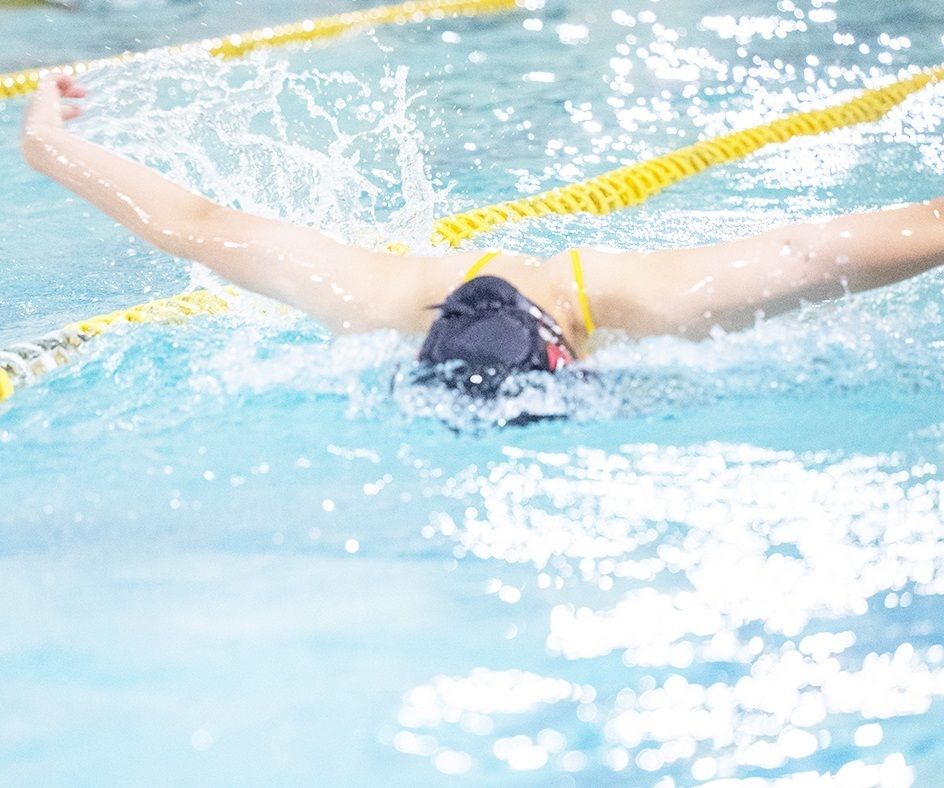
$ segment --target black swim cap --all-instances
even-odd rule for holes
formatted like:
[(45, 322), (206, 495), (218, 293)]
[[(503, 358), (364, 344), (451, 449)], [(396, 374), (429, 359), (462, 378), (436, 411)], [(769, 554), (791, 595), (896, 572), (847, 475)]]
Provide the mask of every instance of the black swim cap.
[(567, 346), (561, 330), (553, 319), (505, 280), (492, 276), (480, 276), (462, 285), (437, 306), (440, 311), (420, 351), (419, 361), (427, 365), (443, 365), (451, 361), (448, 376), (440, 376), (443, 382), (473, 393), (493, 395), (505, 378), (515, 372), (552, 371), (572, 360), (573, 354)]

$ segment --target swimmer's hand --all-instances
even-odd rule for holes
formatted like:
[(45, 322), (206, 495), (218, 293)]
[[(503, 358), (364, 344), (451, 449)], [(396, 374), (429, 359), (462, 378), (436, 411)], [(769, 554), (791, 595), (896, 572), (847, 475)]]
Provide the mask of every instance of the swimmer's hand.
[(81, 115), (81, 109), (77, 105), (62, 101), (67, 98), (74, 99), (83, 98), (86, 94), (86, 89), (77, 84), (73, 77), (65, 75), (57, 75), (43, 79), (28, 106), (25, 115), (22, 136), (22, 151), (27, 162), (37, 170), (43, 171), (42, 163), (51, 150), (52, 139), (64, 133), (63, 122)]
[(62, 99), (80, 99), (86, 96), (86, 89), (79, 85), (72, 76), (64, 75), (49, 76), (42, 80), (26, 111), (24, 127), (25, 131), (32, 129), (62, 128), (64, 122), (81, 115), (81, 110), (79, 106), (69, 103), (64, 103)]

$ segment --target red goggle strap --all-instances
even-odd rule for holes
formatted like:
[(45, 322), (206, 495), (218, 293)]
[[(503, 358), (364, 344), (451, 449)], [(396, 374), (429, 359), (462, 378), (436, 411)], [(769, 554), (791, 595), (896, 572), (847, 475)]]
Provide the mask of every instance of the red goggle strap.
[(552, 372), (556, 372), (563, 367), (573, 362), (573, 358), (567, 348), (560, 344), (548, 343), (547, 348), (548, 369)]

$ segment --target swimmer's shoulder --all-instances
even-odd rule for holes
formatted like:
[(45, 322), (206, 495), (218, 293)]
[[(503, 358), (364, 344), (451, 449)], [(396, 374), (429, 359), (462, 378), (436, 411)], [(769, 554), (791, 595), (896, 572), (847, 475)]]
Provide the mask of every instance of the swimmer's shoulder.
[(675, 249), (656, 250), (601, 247), (581, 247), (576, 250), (583, 264), (587, 295), (595, 323), (602, 328), (617, 329), (638, 337), (673, 332), (672, 311), (669, 304), (675, 272), (682, 258)]

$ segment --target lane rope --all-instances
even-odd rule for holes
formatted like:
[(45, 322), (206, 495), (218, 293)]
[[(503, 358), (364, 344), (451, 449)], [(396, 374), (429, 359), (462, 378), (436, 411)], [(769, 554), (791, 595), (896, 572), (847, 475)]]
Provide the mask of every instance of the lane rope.
[(205, 290), (199, 290), (149, 302), (76, 322), (33, 341), (16, 343), (0, 350), (0, 402), (12, 396), (14, 392), (45, 374), (70, 363), (85, 344), (110, 329), (123, 325), (151, 323), (178, 323), (200, 315), (214, 316), (227, 312), (231, 306), (230, 298), (238, 297), (239, 291), (234, 287), (228, 287), (224, 289), (225, 296)]
[(481, 16), (506, 12), (517, 9), (517, 0), (411, 0), (399, 4), (380, 6), (357, 11), (285, 24), (188, 43), (156, 48), (142, 52), (125, 52), (119, 55), (55, 66), (41, 67), (0, 74), (0, 101), (33, 92), (45, 76), (52, 74), (81, 75), (93, 68), (108, 66), (191, 51), (204, 51), (215, 57), (226, 59), (239, 58), (256, 49), (277, 47), (336, 37), (353, 30), (359, 30), (385, 25), (399, 25), (458, 16)]
[(849, 100), (827, 108), (794, 113), (778, 120), (696, 143), (644, 161), (610, 171), (583, 181), (519, 199), (502, 202), (443, 217), (435, 221), (432, 236), (433, 243), (458, 247), (465, 241), (509, 223), (553, 214), (565, 215), (583, 212), (602, 215), (641, 203), (668, 187), (714, 166), (741, 160), (769, 144), (782, 143), (799, 136), (816, 135), (857, 124), (876, 121), (912, 94), (944, 78), (944, 65), (897, 81), (884, 87), (867, 90)]

